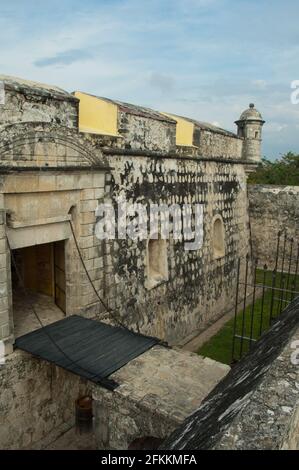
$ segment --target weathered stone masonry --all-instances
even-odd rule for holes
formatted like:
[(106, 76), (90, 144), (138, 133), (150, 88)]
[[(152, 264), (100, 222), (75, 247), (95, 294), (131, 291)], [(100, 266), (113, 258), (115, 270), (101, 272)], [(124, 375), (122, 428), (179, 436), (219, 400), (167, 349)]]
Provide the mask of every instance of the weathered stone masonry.
[[(148, 157), (135, 157), (113, 155), (108, 158), (113, 167), (111, 187), (114, 201), (121, 195), (130, 203), (184, 204), (183, 203), (204, 204), (204, 243), (202, 248), (194, 252), (184, 250), (184, 241), (168, 240), (167, 247), (169, 270), (169, 281), (151, 290), (146, 289), (146, 240), (135, 243), (129, 240), (117, 240), (111, 243), (111, 258), (114, 276), (110, 285), (110, 299), (122, 313), (123, 318), (142, 331), (175, 341), (184, 337), (202, 324), (228, 311), (232, 307), (236, 270), (236, 256), (245, 256), (247, 252), (249, 232), (246, 204), (246, 176), (242, 165), (179, 159), (168, 159)], [(212, 242), (212, 225), (213, 217), (218, 214), (222, 217), (225, 227), (225, 258), (213, 259)]]
[(196, 409), (207, 394), (229, 371), (229, 366), (218, 363), (208, 358), (203, 358), (193, 353), (177, 351), (159, 346), (156, 346), (131, 362), (111, 376), (120, 386), (113, 392), (98, 387), (93, 387), (94, 411), (94, 430), (98, 449), (127, 449), (135, 439), (151, 436), (159, 439), (163, 439), (179, 426), (186, 417)]
[(0, 367), (0, 449), (29, 449), (34, 446), (39, 447), (39, 441), (43, 441), (47, 437), (52, 440), (75, 424), (74, 403), (78, 397), (90, 393), (90, 385), (80, 378), (54, 365), (33, 357), (21, 351), (16, 351), (7, 357), (5, 366)]
[(207, 397), (200, 406), (161, 446), (165, 449), (175, 449), (179, 450), (196, 449), (263, 450), (299, 449), (298, 429), (299, 425), (299, 392), (298, 388), (299, 370), (298, 366), (299, 310), (299, 296), (287, 306), (285, 310), (268, 331), (257, 341), (248, 354), (241, 359)]
[(14, 124), (21, 122), (46, 122), (61, 126), (74, 128), (78, 128), (78, 103), (73, 96), (54, 86), (46, 86), (28, 81), (8, 78), (10, 77), (1, 77), (5, 83), (5, 102), (1, 106), (1, 111), (0, 126)]
[[(252, 243), (255, 255), (259, 261), (259, 265), (267, 264), (272, 270), (274, 267), (277, 248), (277, 239), (278, 231), (286, 231), (290, 239), (292, 236), (295, 241), (299, 239), (299, 186), (285, 186), (263, 185), (248, 185), (249, 212), (251, 227)], [(292, 255), (296, 258), (296, 244)], [(294, 260), (293, 271), (296, 269)], [(291, 254), (287, 251), (287, 258)], [(280, 242), (283, 243), (283, 237)]]
[(90, 229), (95, 223), (95, 208), (104, 193), (106, 171), (109, 171), (107, 160), (77, 131), (78, 111), (78, 100), (70, 95), (55, 89), (46, 89), (40, 85), (5, 79), (5, 104), (0, 106), (0, 148), (1, 160), (0, 195), (1, 221), (0, 229), (1, 239), (0, 269), (1, 273), (0, 310), (0, 338), (4, 343), (8, 355), (4, 364), (0, 366), (0, 448), (19, 448), (30, 447), (51, 433), (59, 433), (60, 426), (74, 424), (74, 401), (80, 393), (87, 393), (84, 383), (80, 388), (78, 378), (19, 351), (12, 352), (14, 340), (14, 323), (16, 319), (13, 312), (11, 270), (11, 258), (7, 241), (7, 235), (12, 249), (21, 249), (28, 246), (41, 246), (63, 240), (65, 253), (64, 265), (65, 303), (65, 314), (82, 313), (93, 316), (100, 307), (82, 268), (70, 229), (71, 220), (91, 277), (100, 290), (104, 279), (101, 244)]
[[(113, 322), (116, 317), (131, 328), (175, 343), (233, 307), (237, 256), (245, 256), (249, 246), (249, 228), (246, 187), (246, 170), (258, 156), (260, 135), (254, 143), (254, 159), (244, 153), (244, 140), (256, 138), (251, 134), (242, 137), (194, 120), (192, 139), (186, 146), (177, 143), (177, 120), (151, 110), (111, 101), (116, 118), (114, 133), (98, 130), (79, 132), (81, 100), (57, 88), (1, 76), (5, 90), (5, 101), (0, 107), (0, 280), (0, 340), (4, 342), (8, 359), (1, 369), (0, 381), (1, 399), (1, 446), (11, 447), (32, 445), (68, 420), (60, 411), (65, 404), (52, 395), (34, 393), (34, 397), (24, 409), (19, 403), (30, 396), (34, 371), (40, 368), (43, 377), (41, 386), (47, 388), (52, 382), (49, 366), (19, 352), (13, 352), (15, 315), (13, 305), (11, 259), (7, 238), (12, 250), (47, 246), (52, 253), (57, 243), (64, 247), (52, 300), (62, 308), (61, 315), (80, 314)], [(149, 286), (149, 241), (115, 240), (98, 240), (94, 233), (97, 220), (95, 211), (98, 204), (104, 201), (116, 203), (121, 196), (128, 202), (157, 203), (200, 203), (204, 206), (203, 247), (195, 251), (184, 251), (183, 242), (170, 239), (163, 244), (165, 259), (165, 275), (162, 281)], [(19, 433), (15, 439), (12, 431), (4, 438), (3, 427), (15, 420), (14, 427), (29, 433), (33, 407), (39, 410), (46, 407), (41, 426), (32, 432), (30, 439)], [(70, 223), (73, 227), (86, 268), (97, 292), (114, 312), (113, 319), (99, 301), (85, 273), (78, 254)], [(34, 267), (36, 277), (50, 290), (50, 262), (44, 260)], [(65, 373), (63, 391), (71, 403), (78, 392), (78, 380)], [(214, 223), (216, 219), (222, 223), (223, 229), (217, 236), (223, 246), (216, 256)], [(241, 126), (250, 128), (253, 124), (246, 114)], [(6, 400), (12, 386), (16, 390), (9, 405)], [(254, 110), (254, 126), (261, 128), (261, 123)], [(60, 297), (55, 298), (57, 285)]]
[[(167, 243), (167, 258), (169, 275), (167, 281), (149, 290), (147, 286), (148, 241), (115, 240), (107, 244), (108, 254), (106, 261), (109, 271), (107, 275), (106, 295), (110, 306), (117, 309), (118, 314), (136, 329), (164, 338), (172, 342), (178, 341), (196, 329), (231, 309), (233, 303), (237, 258), (246, 256), (249, 250), (249, 228), (246, 187), (246, 172), (251, 160), (244, 160), (243, 139), (231, 133), (207, 124), (191, 120), (194, 127), (192, 141), (189, 146), (175, 145), (175, 116), (166, 117), (150, 110), (117, 102), (119, 136), (103, 138), (100, 134), (85, 134), (107, 157), (112, 168), (111, 180), (107, 189), (115, 206), (121, 198), (128, 203), (157, 204), (202, 204), (204, 208), (204, 246), (195, 252), (184, 251), (183, 243), (170, 239)], [(225, 255), (215, 260), (213, 253), (213, 221), (216, 215), (223, 219), (225, 233)], [(248, 125), (241, 120), (243, 126), (261, 126), (256, 110), (250, 107)], [(260, 133), (256, 150), (260, 142)]]

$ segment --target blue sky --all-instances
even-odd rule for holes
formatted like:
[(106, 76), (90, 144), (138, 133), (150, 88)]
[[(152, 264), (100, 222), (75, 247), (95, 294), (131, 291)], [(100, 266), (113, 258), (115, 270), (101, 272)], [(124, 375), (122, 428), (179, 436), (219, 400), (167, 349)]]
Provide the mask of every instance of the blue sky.
[(250, 102), (254, 102), (266, 121), (264, 128), (263, 154), (272, 159), (289, 150), (299, 152), (299, 105), (290, 104), (291, 81), (299, 79), (299, 45), (298, 0), (83, 0), (52, 0), (48, 2), (35, 0), (11, 0), (0, 4), (0, 73), (51, 83), (71, 91), (79, 90), (126, 101), (211, 122), (231, 130), (235, 130), (234, 122)]

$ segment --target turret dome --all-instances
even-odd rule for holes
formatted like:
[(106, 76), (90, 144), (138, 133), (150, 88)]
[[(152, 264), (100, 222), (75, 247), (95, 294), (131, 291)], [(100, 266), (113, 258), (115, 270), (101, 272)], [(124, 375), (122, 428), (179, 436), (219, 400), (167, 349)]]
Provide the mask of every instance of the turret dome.
[(242, 113), (238, 121), (236, 121), (236, 123), (240, 121), (260, 121), (264, 123), (264, 121), (262, 117), (260, 112), (255, 108), (253, 103), (250, 103), (249, 106), (250, 107), (243, 112)]

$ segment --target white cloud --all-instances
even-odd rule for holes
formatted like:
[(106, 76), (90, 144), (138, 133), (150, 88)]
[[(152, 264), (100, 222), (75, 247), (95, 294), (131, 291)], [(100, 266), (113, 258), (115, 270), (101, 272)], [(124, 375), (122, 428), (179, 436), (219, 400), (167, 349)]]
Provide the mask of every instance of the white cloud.
[[(184, 115), (211, 122), (216, 122), (229, 129), (236, 130), (234, 122), (250, 102), (254, 102), (266, 121), (264, 129), (264, 144), (269, 154), (291, 149), (299, 152), (299, 143), (297, 127), (299, 120), (299, 106), (290, 105), (290, 82), (298, 77), (297, 68), (299, 48), (297, 18), (289, 13), (295, 4), (292, 0), (287, 0), (282, 4), (274, 3), (269, 13), (267, 5), (257, 1), (243, 2), (232, 0), (156, 0), (147, 3), (136, 0), (101, 1), (53, 0), (39, 9), (33, 0), (27, 0), (25, 9), (21, 0), (11, 0), (0, 6), (0, 68), (2, 73), (11, 74), (34, 80), (52, 83), (71, 91), (78, 89)], [(276, 35), (271, 33), (283, 23), (287, 26)], [(286, 138), (286, 143), (281, 142), (282, 136)], [(252, 21), (249, 28), (248, 17)]]
[(288, 126), (289, 125), (280, 123), (274, 122), (269, 122), (267, 126), (267, 132), (279, 132), (283, 131), (283, 130), (288, 128)]
[(266, 80), (263, 80), (259, 79), (257, 80), (253, 80), (252, 82), (253, 86), (254, 86), (259, 89), (264, 90), (266, 89), (267, 84)]

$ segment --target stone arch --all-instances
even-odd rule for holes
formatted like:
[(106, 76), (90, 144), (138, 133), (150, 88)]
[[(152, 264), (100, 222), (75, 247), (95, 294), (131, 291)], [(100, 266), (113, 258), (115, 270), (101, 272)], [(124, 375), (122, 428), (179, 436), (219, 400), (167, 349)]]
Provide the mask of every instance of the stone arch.
[(100, 150), (93, 145), (84, 135), (78, 133), (76, 129), (63, 127), (46, 123), (27, 122), (25, 123), (19, 123), (7, 126), (0, 131), (0, 158), (2, 166), (20, 167), (90, 167), (94, 166), (101, 167), (108, 167), (108, 163)]
[(152, 236), (147, 240), (146, 261), (147, 272), (146, 279), (147, 277), (146, 288), (150, 289), (168, 280), (168, 268), (167, 245), (167, 241), (158, 236)]
[(224, 225), (222, 217), (218, 214), (213, 218), (212, 225), (212, 238), (213, 258), (216, 259), (221, 258), (225, 256), (225, 236)]

